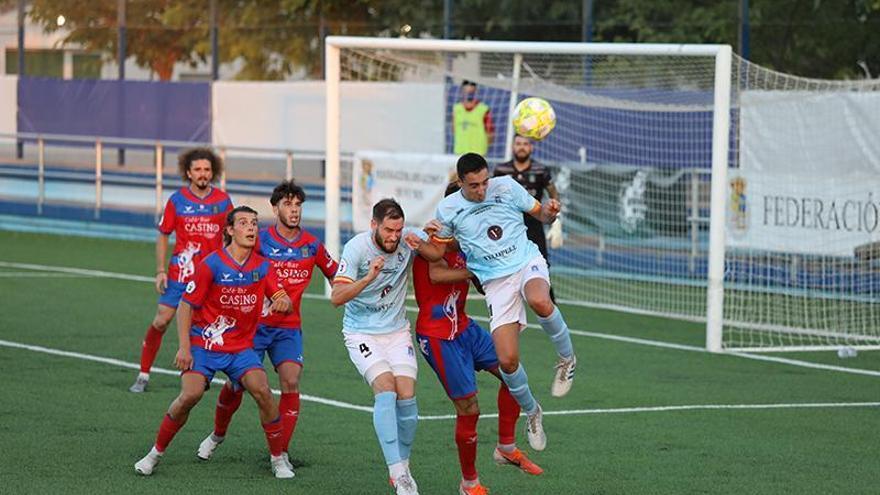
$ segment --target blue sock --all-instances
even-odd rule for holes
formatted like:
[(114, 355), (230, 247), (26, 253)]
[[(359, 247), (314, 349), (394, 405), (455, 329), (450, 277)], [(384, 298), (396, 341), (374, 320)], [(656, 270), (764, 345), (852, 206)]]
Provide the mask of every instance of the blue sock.
[(569, 329), (560, 312), (558, 307), (554, 307), (553, 313), (546, 318), (538, 317), (539, 322), (545, 332), (550, 338), (554, 345), (559, 356), (566, 358), (570, 358), (574, 354)]
[(501, 374), (504, 382), (507, 386), (510, 392), (525, 413), (531, 415), (537, 408), (537, 403), (534, 398), (529, 387), (527, 375), (521, 362), (515, 372), (508, 374), (501, 369)]
[(414, 397), (409, 399), (397, 400), (396, 402), (398, 441), (400, 456), (402, 460), (409, 460), (411, 448), (415, 437), (418, 420), (418, 410), (416, 398)]
[(387, 464), (390, 465), (398, 463), (401, 461), (400, 451), (398, 445), (398, 435), (396, 406), (395, 402), (397, 396), (395, 392), (383, 392), (376, 395), (374, 404), (373, 419), (374, 427)]

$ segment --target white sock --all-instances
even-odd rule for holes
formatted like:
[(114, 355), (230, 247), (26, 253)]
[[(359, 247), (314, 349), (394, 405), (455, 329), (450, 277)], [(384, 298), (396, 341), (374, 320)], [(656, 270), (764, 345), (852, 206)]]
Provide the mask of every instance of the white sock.
[(467, 488), (470, 488), (475, 486), (480, 483), (478, 478), (477, 478), (473, 480), (468, 480), (462, 479), (462, 485)]
[(139, 372), (138, 377), (138, 379), (141, 379), (149, 381), (150, 375), (149, 373)]
[(211, 437), (212, 441), (219, 444), (220, 443), (222, 443), (225, 438), (225, 437), (222, 436), (218, 436), (212, 432)]
[(501, 451), (508, 453), (513, 452), (516, 448), (516, 444), (499, 444), (501, 443), (497, 444), (497, 448)]

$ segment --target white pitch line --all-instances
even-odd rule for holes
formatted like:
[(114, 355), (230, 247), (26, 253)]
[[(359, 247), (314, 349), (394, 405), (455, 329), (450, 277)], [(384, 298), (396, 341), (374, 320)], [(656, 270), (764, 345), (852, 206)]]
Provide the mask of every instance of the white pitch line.
[(49, 272), (44, 273), (26, 272), (0, 271), (0, 278), (94, 278), (93, 276), (87, 275), (70, 274)]
[[(722, 404), (659, 406), (599, 409), (584, 409), (553, 411), (544, 411), (543, 414), (564, 416), (577, 415), (614, 414), (703, 410), (757, 410), (780, 409), (880, 407), (880, 402), (858, 402), (846, 403), (837, 402), (833, 403), (786, 403), (764, 404)], [(26, 344), (4, 340), (0, 340), (0, 346), (31, 351), (57, 356), (96, 362), (132, 369), (139, 369), (139, 364), (111, 358)], [(340, 408), (372, 413), (374, 408), (320, 397), (302, 394), (303, 400)], [(420, 415), (419, 420), (449, 420), (456, 419), (456, 415)], [(178, 371), (155, 367), (150, 371), (160, 374), (178, 376)], [(225, 382), (214, 377), (212, 383), (222, 386)], [(499, 414), (480, 414), (484, 418), (495, 418)], [(280, 395), (280, 391), (272, 389), (274, 395)]]
[[(112, 358), (56, 349), (4, 340), (0, 340), (0, 346), (26, 350), (52, 355), (96, 362), (112, 365), (120, 367), (139, 370), (141, 366), (137, 363), (132, 363)], [(302, 400), (314, 402), (341, 408), (368, 412), (372, 412), (373, 408), (305, 394), (301, 394)], [(150, 373), (179, 376), (179, 371), (157, 367), (153, 367)], [(211, 382), (222, 386), (226, 382), (215, 377)], [(276, 395), (280, 395), (281, 391), (273, 389), (272, 392)]]
[[(616, 414), (685, 411), (706, 410), (757, 410), (790, 409), (842, 408), (880, 407), (880, 402), (834, 402), (832, 403), (783, 403), (761, 404), (716, 404), (636, 407), (599, 409), (583, 409), (552, 411), (543, 411), (544, 415), (556, 416)], [(419, 420), (438, 420), (455, 419), (456, 415), (435, 415), (431, 416), (419, 416)], [(498, 413), (486, 414), (480, 413), (480, 418), (498, 418)]]
[[(867, 376), (880, 377), (880, 371), (837, 366), (779, 357), (746, 353), (729, 352), (718, 354), (718, 356), (728, 356), (789, 365), (820, 370), (840, 372)], [(154, 278), (129, 274), (85, 269), (0, 261), (0, 267), (6, 267), (54, 272), (68, 273), (107, 278), (154, 283)], [(570, 328), (570, 334), (669, 349), (703, 353), (708, 353), (705, 349), (701, 347), (679, 344), (601, 333), (584, 331)], [(326, 300), (326, 296), (314, 294), (303, 294), (305, 298)], [(471, 317), (479, 321), (488, 322), (488, 318), (477, 316)], [(407, 310), (414, 312), (418, 309), (408, 306)], [(529, 328), (541, 328), (535, 324), (529, 324)]]

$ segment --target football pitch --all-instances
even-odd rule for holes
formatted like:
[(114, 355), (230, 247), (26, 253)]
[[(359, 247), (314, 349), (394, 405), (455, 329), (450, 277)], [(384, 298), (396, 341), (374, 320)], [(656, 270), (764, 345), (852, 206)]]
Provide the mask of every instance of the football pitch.
[[(211, 430), (219, 385), (213, 385), (168, 449), (153, 477), (136, 476), (132, 465), (149, 450), (165, 410), (180, 388), (172, 363), (177, 346), (174, 326), (166, 335), (147, 394), (132, 394), (127, 391), (136, 374), (141, 338), (155, 311), (156, 295), (153, 287), (154, 245), (150, 243), (0, 232), (0, 366), (3, 374), (0, 409), (0, 493), (326, 493), (341, 494), (392, 493), (370, 418), (372, 395), (347, 357), (340, 330), (342, 312), (323, 298), (323, 282), (316, 277), (303, 304), (305, 367), (301, 386), (304, 402), (290, 451), (297, 475), (293, 480), (275, 480), (270, 473), (266, 443), (253, 402), (249, 397), (234, 418), (226, 440), (208, 463), (194, 456), (198, 444)], [(548, 447), (543, 453), (529, 450), (520, 420), (517, 442), (546, 472), (537, 478), (492, 462), (491, 455), (497, 436), (496, 404), (497, 379), (481, 375), (478, 465), (481, 480), (494, 494), (877, 493), (880, 488), (878, 428), (880, 424), (880, 352), (864, 352), (852, 359), (839, 359), (834, 352), (763, 355), (714, 355), (703, 351), (704, 327), (698, 324), (574, 307), (563, 307), (580, 363), (573, 390), (566, 398), (553, 399), (549, 392), (555, 353), (545, 334), (531, 327), (522, 334), (522, 357), (537, 399), (544, 406)], [(454, 411), (428, 364), (421, 357), (417, 397), (421, 416), (412, 455), (412, 471), (422, 494), (455, 494), (460, 476), (454, 440)], [(485, 317), (483, 302), (474, 300), (469, 307), (475, 317)], [(270, 382), (277, 389), (277, 376), (270, 371)]]

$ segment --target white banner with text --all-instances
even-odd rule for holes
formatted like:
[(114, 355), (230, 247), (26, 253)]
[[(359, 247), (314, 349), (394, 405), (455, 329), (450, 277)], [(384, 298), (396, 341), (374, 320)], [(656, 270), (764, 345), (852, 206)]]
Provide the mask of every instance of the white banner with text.
[(727, 234), (728, 246), (771, 251), (823, 255), (852, 256), (855, 248), (866, 243), (880, 241), (880, 138), (880, 95), (837, 92), (811, 93), (788, 91), (754, 91), (741, 94), (740, 117), (740, 169), (730, 169), (728, 189)]
[(373, 205), (381, 199), (392, 198), (398, 201), (403, 208), (407, 225), (422, 227), (424, 223), (433, 218), (437, 204), (443, 198), (446, 187), (455, 171), (456, 155), (412, 153), (399, 153), (380, 151), (360, 151), (355, 154), (352, 173), (353, 228), (356, 232), (369, 231)]

